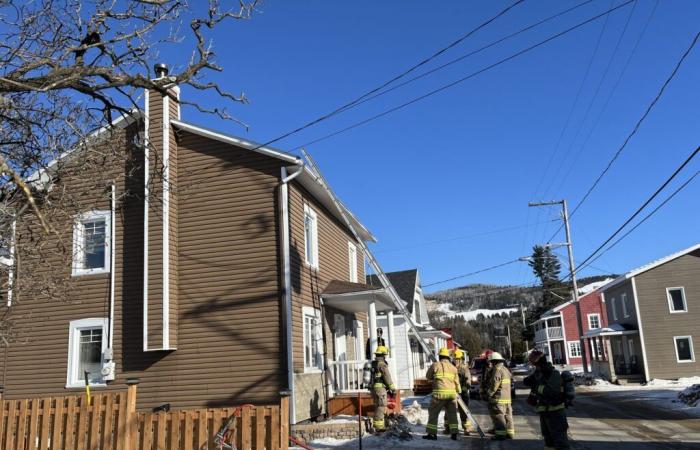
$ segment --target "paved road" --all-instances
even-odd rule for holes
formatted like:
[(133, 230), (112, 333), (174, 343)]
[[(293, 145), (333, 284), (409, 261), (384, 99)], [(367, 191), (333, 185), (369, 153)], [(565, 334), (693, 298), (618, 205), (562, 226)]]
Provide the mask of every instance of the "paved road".
[[(574, 407), (567, 410), (571, 432), (573, 449), (629, 450), (664, 449), (700, 449), (700, 418), (685, 412), (663, 409), (642, 400), (634, 400), (629, 394), (588, 391), (584, 388), (579, 388)], [(539, 418), (525, 401), (528, 390), (518, 389), (518, 396), (514, 404), (516, 428), (516, 440), (496, 443), (482, 443), (475, 439), (470, 439), (471, 448), (500, 449), (531, 449), (542, 448), (542, 443), (539, 433)], [(484, 402), (472, 401), (472, 409), (480, 423), (490, 426)]]

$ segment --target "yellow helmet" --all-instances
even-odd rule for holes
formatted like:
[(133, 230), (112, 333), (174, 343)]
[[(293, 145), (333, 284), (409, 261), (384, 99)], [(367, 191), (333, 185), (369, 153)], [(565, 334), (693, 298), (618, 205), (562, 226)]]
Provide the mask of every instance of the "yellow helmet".
[(383, 356), (388, 355), (388, 348), (385, 346), (378, 346), (375, 351), (375, 355)]
[(490, 354), (488, 360), (491, 361), (496, 361), (500, 360), (501, 361), (505, 360), (501, 354), (497, 352), (494, 352)]
[(454, 358), (457, 359), (464, 359), (464, 353), (462, 350), (458, 349), (457, 348), (454, 352)]
[(438, 355), (440, 357), (450, 357), (450, 351), (448, 348), (444, 347), (439, 350)]

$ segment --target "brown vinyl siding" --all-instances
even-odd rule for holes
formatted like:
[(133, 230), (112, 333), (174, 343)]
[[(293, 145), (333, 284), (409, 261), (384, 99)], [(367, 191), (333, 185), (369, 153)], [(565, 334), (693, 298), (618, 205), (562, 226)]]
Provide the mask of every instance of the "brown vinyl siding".
[[(321, 309), (319, 296), (331, 279), (349, 280), (349, 266), (348, 241), (355, 241), (350, 232), (333, 216), (299, 185), (291, 182), (289, 192), (289, 210), (292, 289), (293, 294), (292, 315), (294, 372), (300, 373), (304, 371), (302, 306), (306, 306)], [(316, 212), (318, 219), (318, 269), (313, 268), (305, 263), (304, 207), (306, 203)], [(357, 256), (358, 280), (364, 280), (364, 260), (361, 248), (357, 244)], [(327, 357), (332, 357), (333, 344), (329, 339), (329, 330), (325, 329)], [(326, 318), (332, 321), (332, 315)]]
[[(700, 371), (700, 322), (700, 249), (643, 273), (635, 277), (639, 305), (645, 342), (647, 361), (651, 378), (674, 378), (699, 375)], [(674, 336), (692, 336), (695, 363), (678, 363), (676, 357)], [(673, 287), (684, 287), (687, 313), (670, 313), (666, 289)]]
[[(169, 261), (170, 266), (169, 277), (169, 289), (170, 293), (169, 306), (169, 344), (171, 348), (177, 348), (178, 340), (179, 278), (179, 259), (178, 255), (179, 241), (178, 225), (179, 215), (178, 167), (179, 155), (177, 144), (177, 139), (173, 126), (169, 127), (169, 140), (170, 144), (169, 161), (169, 172), (170, 182), (169, 197), (169, 219), (170, 223), (169, 232), (169, 242), (170, 246)], [(177, 119), (179, 114), (180, 103), (171, 98), (169, 102), (170, 119)]]
[[(178, 264), (171, 267), (171, 287), (176, 287), (179, 302), (177, 351), (143, 352), (143, 171), (138, 171), (135, 178), (125, 178), (123, 169), (116, 169), (114, 174), (95, 174), (94, 178), (112, 177), (117, 179), (120, 201), (115, 222), (116, 242), (116, 285), (114, 353), (118, 376), (107, 389), (124, 389), (127, 377), (140, 378), (138, 408), (149, 408), (165, 403), (177, 408), (273, 402), (286, 383), (280, 323), (280, 285), (277, 234), (277, 189), (281, 164), (279, 160), (187, 133), (178, 133), (177, 175), (177, 218), (175, 234), (180, 242), (174, 255)], [(70, 304), (39, 297), (22, 297), (11, 310), (23, 339), (9, 347), (7, 374), (4, 381), (6, 398), (56, 394), (64, 390), (67, 369), (69, 324), (71, 320), (108, 316), (109, 274), (74, 277)], [(158, 204), (149, 211), (152, 220), (149, 274), (149, 295), (156, 299), (162, 286), (158, 253), (162, 236), (154, 239), (163, 216)], [(100, 191), (84, 203), (91, 208), (109, 209), (109, 199)], [(140, 165), (143, 161), (143, 153), (133, 156)], [(121, 198), (127, 187), (134, 194)], [(22, 269), (42, 271), (41, 266)], [(71, 276), (67, 266), (62, 276)], [(70, 190), (71, 180), (66, 179), (66, 187)]]

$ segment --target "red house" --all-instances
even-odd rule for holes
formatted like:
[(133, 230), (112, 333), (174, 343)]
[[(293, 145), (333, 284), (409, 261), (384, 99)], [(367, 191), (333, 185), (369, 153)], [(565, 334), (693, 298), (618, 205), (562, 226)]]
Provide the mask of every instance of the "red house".
[[(535, 348), (544, 352), (554, 364), (582, 365), (582, 360), (577, 321), (576, 306), (572, 300), (557, 306), (547, 311), (534, 323), (535, 331)], [(581, 315), (584, 334), (589, 330), (608, 326), (605, 303), (599, 289), (610, 281), (609, 279), (587, 285), (579, 289)], [(586, 349), (589, 362), (591, 359), (591, 354), (586, 343)]]

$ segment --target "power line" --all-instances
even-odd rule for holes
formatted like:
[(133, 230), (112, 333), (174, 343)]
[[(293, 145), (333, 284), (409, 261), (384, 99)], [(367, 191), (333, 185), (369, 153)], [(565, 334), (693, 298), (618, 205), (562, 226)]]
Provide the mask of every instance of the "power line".
[[(571, 218), (588, 199), (593, 190), (597, 187), (601, 180), (607, 173), (630, 141), (633, 136), (637, 133), (641, 125), (661, 98), (667, 87), (676, 75), (681, 66), (700, 38), (700, 32), (698, 32), (693, 39), (690, 45), (682, 55), (676, 64), (673, 70), (664, 82), (659, 91), (635, 125), (607, 165), (589, 188), (584, 196), (576, 205), (570, 215)], [(563, 225), (560, 225), (552, 238), (561, 230)]]
[(423, 285), (423, 288), (452, 281), (463, 278), (486, 272), (497, 269), (520, 261), (520, 258), (492, 266), (472, 272), (465, 274), (460, 275), (447, 279), (427, 284)]
[(595, 268), (592, 264), (594, 262), (604, 254), (608, 252), (650, 218), (654, 215), (672, 199), (692, 182), (700, 172), (700, 171), (697, 171), (671, 194), (661, 203), (642, 219), (633, 227), (620, 237), (618, 239), (583, 266), (580, 266), (577, 270), (582, 270), (588, 267)]
[(501, 17), (516, 6), (524, 2), (526, 0), (516, 0), (514, 3), (508, 6), (497, 14), (479, 25), (446, 46), (440, 49), (428, 57), (424, 59), (378, 86), (363, 94), (350, 102), (343, 105), (338, 108), (284, 134), (262, 144), (254, 150), (270, 145), (326, 120), (354, 106), (368, 96), (374, 94), (419, 68), (427, 64), (444, 53), (456, 46), (477, 32)]
[(583, 266), (588, 262), (599, 252), (633, 220), (640, 214), (642, 210), (652, 202), (666, 187), (700, 151), (700, 145), (689, 156), (672, 174), (637, 210), (613, 233), (593, 252), (580, 264)]
[(546, 39), (528, 47), (511, 55), (457, 80), (430, 91), (424, 94), (378, 114), (337, 131), (313, 140), (295, 148), (295, 150), (312, 145), (343, 133), (361, 126), (411, 105), (457, 85), (487, 71), (492, 69), (518, 57), (573, 31), (628, 5), (637, 0), (629, 0), (619, 5), (609, 9), (597, 15), (553, 35)]

